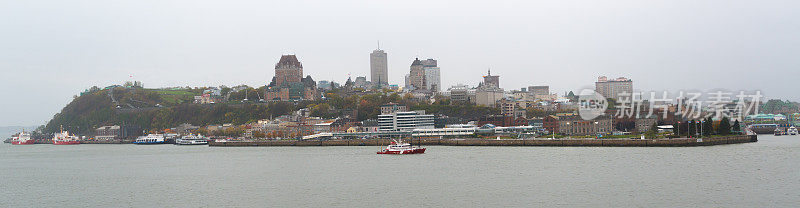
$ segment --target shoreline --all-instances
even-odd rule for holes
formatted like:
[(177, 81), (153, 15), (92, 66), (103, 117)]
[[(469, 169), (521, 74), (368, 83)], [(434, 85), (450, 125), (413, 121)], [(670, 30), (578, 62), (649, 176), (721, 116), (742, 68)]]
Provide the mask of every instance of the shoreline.
[[(414, 139), (413, 145), (436, 146), (587, 146), (610, 147), (675, 147), (706, 146), (757, 142), (757, 135), (739, 135), (737, 136), (732, 136), (708, 138), (700, 138), (648, 139), (540, 139), (502, 139), (498, 140), (492, 139)], [(224, 142), (210, 141), (208, 146), (223, 147), (273, 146), (383, 146), (387, 145), (392, 141), (388, 139), (353, 139), (351, 140), (280, 140), (258, 141), (228, 141)]]
[[(678, 147), (707, 146), (758, 142), (757, 135), (737, 135), (732, 136), (705, 138), (642, 139), (580, 139), (572, 138), (550, 139), (543, 138), (531, 139), (478, 139), (474, 138), (458, 139), (413, 139), (413, 145), (434, 146), (544, 146), (567, 147), (571, 146), (600, 147)], [(242, 147), (261, 146), (265, 147), (276, 146), (385, 146), (391, 143), (392, 139), (345, 139), (341, 140), (277, 140), (255, 141), (234, 141), (218, 142), (214, 140), (209, 141), (208, 146), (217, 147)], [(81, 141), (81, 144), (132, 144), (131, 141)], [(37, 140), (36, 144), (52, 144), (48, 141), (41, 142)]]

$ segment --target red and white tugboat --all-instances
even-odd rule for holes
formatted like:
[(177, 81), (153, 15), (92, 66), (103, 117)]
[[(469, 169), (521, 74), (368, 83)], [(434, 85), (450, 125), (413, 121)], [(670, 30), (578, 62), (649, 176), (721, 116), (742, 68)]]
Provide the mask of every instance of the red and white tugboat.
[(52, 141), (54, 145), (73, 145), (80, 144), (78, 137), (70, 135), (68, 131), (63, 131), (63, 127), (61, 127), (61, 132), (59, 133), (54, 134), (53, 140)]
[(394, 140), (393, 142), (384, 149), (376, 153), (379, 154), (421, 154), (425, 152), (426, 148), (414, 147), (411, 144), (407, 143), (403, 143), (402, 141)]
[(23, 130), (19, 135), (12, 138), (11, 144), (14, 145), (30, 145), (35, 143), (35, 140), (31, 139), (31, 135)]

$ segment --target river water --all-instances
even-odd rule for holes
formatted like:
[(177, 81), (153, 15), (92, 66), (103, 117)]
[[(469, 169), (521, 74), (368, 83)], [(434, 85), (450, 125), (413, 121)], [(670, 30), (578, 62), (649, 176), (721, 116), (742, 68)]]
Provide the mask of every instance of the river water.
[(467, 147), (429, 146), (425, 155), (376, 155), (377, 147), (219, 147), (158, 145), (148, 146), (126, 145), (84, 145), (68, 146), (38, 145), (24, 146), (0, 145), (0, 207), (401, 207), (697, 207), (800, 207), (800, 136), (775, 136), (761, 135), (757, 143), (699, 147)]

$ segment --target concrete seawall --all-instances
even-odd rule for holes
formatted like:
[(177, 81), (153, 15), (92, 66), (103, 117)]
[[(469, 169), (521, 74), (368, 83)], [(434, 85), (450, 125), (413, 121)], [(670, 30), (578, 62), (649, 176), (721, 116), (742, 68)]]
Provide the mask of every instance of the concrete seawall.
[[(547, 139), (504, 139), (500, 140), (488, 139), (414, 139), (413, 144), (415, 145), (420, 144), (426, 146), (533, 146), (596, 146), (619, 147), (670, 147), (703, 146), (757, 142), (757, 135), (741, 135), (735, 136), (708, 138), (697, 139), (695, 138), (656, 139), (558, 139), (551, 140)], [(235, 141), (221, 142), (211, 141), (208, 146), (224, 146), (228, 147), (241, 146), (382, 146), (387, 145), (392, 141), (388, 139), (371, 139), (367, 140), (282, 140), (260, 141)]]

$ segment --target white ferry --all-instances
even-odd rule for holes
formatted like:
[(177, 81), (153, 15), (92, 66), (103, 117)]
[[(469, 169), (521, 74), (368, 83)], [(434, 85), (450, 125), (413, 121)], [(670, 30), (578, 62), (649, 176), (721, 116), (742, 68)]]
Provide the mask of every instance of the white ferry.
[(177, 139), (176, 138), (175, 144), (180, 145), (207, 145), (208, 143), (207, 138), (202, 136), (203, 135), (194, 135), (190, 134)]
[(160, 134), (148, 134), (150, 135), (140, 137), (136, 139), (133, 143), (136, 144), (163, 144), (165, 143), (165, 139), (164, 135)]

